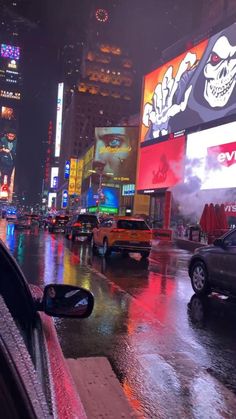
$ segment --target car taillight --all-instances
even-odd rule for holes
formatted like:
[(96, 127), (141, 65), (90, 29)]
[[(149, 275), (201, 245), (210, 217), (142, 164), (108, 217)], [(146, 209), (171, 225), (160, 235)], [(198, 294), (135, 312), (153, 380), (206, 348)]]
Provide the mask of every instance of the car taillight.
[(73, 226), (76, 227), (81, 227), (83, 225), (80, 223), (74, 223)]
[(51, 221), (53, 222), (54, 225), (56, 222), (56, 220)]

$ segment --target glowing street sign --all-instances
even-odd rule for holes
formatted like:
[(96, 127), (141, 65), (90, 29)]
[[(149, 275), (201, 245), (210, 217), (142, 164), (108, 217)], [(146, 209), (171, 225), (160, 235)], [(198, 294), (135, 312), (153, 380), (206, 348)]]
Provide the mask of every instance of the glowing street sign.
[(55, 157), (59, 157), (60, 155), (61, 138), (62, 124), (62, 119), (63, 103), (63, 99), (64, 83), (59, 83), (58, 86), (57, 106), (56, 126), (55, 146)]

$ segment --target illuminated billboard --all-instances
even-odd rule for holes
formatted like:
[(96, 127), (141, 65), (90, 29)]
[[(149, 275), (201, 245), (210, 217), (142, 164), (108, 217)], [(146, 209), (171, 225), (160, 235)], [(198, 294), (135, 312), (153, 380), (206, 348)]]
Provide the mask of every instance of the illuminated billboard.
[(16, 150), (17, 140), (16, 133), (14, 129), (5, 129), (1, 131), (0, 144), (0, 199), (7, 200), (11, 202), (12, 198), (14, 183), (15, 166), (16, 154)]
[(9, 120), (15, 120), (15, 114), (13, 108), (2, 106), (1, 109), (1, 118), (11, 121)]
[(113, 213), (114, 214), (118, 213), (120, 189), (119, 188), (115, 188), (104, 186), (100, 192), (100, 194), (92, 187), (89, 188), (87, 194), (87, 205), (89, 212), (95, 212), (97, 209), (101, 212)]
[(1, 44), (1, 57), (6, 58), (14, 59), (15, 60), (19, 60), (20, 58), (20, 48), (15, 46), (3, 44)]
[(53, 188), (57, 188), (58, 184), (58, 178), (59, 168), (57, 167), (52, 167), (51, 170), (51, 174), (50, 187)]
[(70, 169), (69, 182), (68, 191), (69, 195), (71, 195), (75, 194), (76, 180), (77, 163), (77, 159), (73, 158), (71, 158), (70, 161)]
[(56, 206), (56, 200), (57, 196), (56, 192), (50, 192), (48, 195), (48, 208), (55, 208)]
[(65, 163), (64, 174), (64, 179), (69, 179), (70, 171), (70, 161), (66, 161)]
[(3, 90), (0, 90), (0, 96), (4, 98), (10, 99), (19, 100), (21, 99), (21, 95), (20, 92), (16, 92)]
[(86, 153), (84, 157), (84, 162), (83, 175), (83, 179), (85, 179), (91, 175), (91, 171), (93, 167), (94, 149), (96, 148), (93, 146), (89, 148), (89, 149)]
[(145, 76), (144, 81), (142, 112), (141, 141), (147, 141), (167, 134), (171, 132), (175, 132), (224, 117), (236, 113), (236, 61), (235, 57), (236, 45), (236, 23), (197, 45)]
[(95, 151), (94, 165), (99, 164), (103, 169), (104, 174), (110, 175), (113, 180), (117, 181), (133, 183), (135, 182), (136, 172), (137, 151), (138, 135), (138, 127), (100, 127), (95, 129), (96, 148)]
[(62, 196), (61, 207), (62, 208), (64, 209), (67, 208), (68, 204), (68, 199), (69, 197), (68, 192), (67, 190), (63, 190)]
[(158, 189), (160, 189), (172, 187), (183, 181), (184, 169), (185, 143), (185, 137), (183, 136), (178, 138), (160, 142), (149, 146), (141, 147), (140, 152), (139, 166), (138, 171), (137, 190), (151, 193)]
[(55, 157), (59, 157), (60, 155), (61, 140), (62, 124), (63, 101), (64, 84), (65, 83), (59, 83), (58, 86), (57, 105), (56, 124), (55, 146)]
[(135, 194), (135, 184), (124, 184), (122, 187), (122, 196), (134, 196)]
[(83, 169), (84, 161), (83, 159), (79, 159), (77, 162), (76, 178), (75, 185), (75, 194), (77, 195), (81, 195), (82, 179)]
[(185, 183), (189, 182), (192, 178), (197, 179), (200, 191), (201, 190), (227, 188), (235, 188), (236, 182), (236, 122), (232, 122), (227, 124), (194, 133), (188, 135), (187, 140), (185, 175)]

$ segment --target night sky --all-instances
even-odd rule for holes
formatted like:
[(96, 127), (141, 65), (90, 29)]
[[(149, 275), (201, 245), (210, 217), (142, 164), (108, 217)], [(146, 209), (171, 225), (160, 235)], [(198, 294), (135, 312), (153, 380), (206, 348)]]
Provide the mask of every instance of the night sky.
[(23, 74), (24, 78), (19, 140), (18, 145), (16, 183), (18, 192), (25, 192), (27, 201), (33, 204), (39, 202), (42, 183), (45, 140), (47, 140), (47, 127), (50, 118), (55, 118), (57, 84), (60, 78), (59, 68), (57, 59), (59, 47), (68, 39), (81, 40), (86, 38), (86, 27), (90, 11), (92, 6), (103, 7), (111, 10), (109, 23), (112, 27), (113, 36), (128, 50), (133, 59), (136, 72), (135, 93), (135, 101), (134, 108), (137, 113), (140, 107), (142, 76), (153, 68), (159, 61), (161, 52), (182, 37), (190, 33), (195, 28), (201, 1), (190, 0), (73, 0), (41, 0), (28, 3), (22, 11), (26, 18), (34, 23), (34, 28), (26, 35), (23, 41)]

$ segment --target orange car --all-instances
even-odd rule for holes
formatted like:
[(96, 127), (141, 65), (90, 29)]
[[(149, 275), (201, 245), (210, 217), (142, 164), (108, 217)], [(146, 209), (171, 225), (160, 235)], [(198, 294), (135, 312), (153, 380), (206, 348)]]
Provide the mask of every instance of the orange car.
[(91, 244), (94, 251), (98, 247), (103, 247), (103, 256), (109, 256), (112, 251), (127, 253), (132, 252), (138, 252), (144, 257), (148, 257), (151, 247), (151, 239), (152, 235), (151, 230), (143, 219), (137, 218), (116, 216), (118, 217), (106, 219), (97, 227), (93, 229), (93, 234)]

